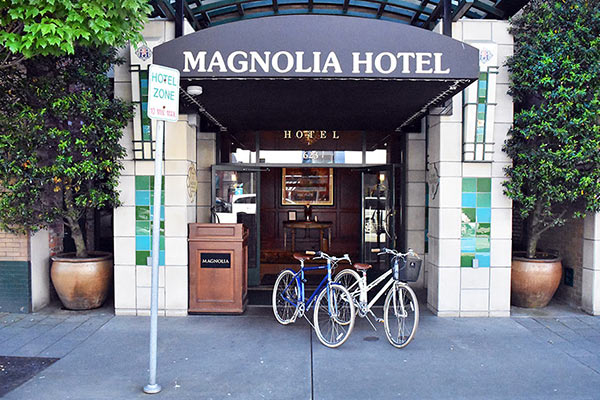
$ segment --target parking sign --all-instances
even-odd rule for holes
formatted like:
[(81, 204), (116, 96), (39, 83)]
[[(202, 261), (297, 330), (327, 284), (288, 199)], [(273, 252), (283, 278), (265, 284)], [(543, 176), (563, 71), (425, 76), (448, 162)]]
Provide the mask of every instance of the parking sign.
[(178, 121), (179, 101), (179, 94), (180, 74), (178, 70), (158, 65), (153, 64), (149, 66), (148, 83), (148, 103), (147, 114), (150, 119), (160, 120), (174, 122)]

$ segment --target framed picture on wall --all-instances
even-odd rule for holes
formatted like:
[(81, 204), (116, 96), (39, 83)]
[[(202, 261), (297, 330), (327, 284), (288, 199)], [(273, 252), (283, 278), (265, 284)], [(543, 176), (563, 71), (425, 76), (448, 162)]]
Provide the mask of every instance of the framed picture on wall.
[(288, 221), (296, 221), (297, 219), (297, 212), (294, 210), (289, 210), (288, 213)]
[(333, 168), (282, 168), (282, 205), (333, 205)]

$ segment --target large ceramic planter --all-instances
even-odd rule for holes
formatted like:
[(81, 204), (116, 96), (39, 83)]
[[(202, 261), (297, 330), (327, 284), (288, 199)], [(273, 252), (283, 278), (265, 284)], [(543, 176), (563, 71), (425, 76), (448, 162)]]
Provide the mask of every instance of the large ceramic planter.
[(511, 282), (511, 302), (514, 306), (529, 308), (536, 308), (545, 307), (549, 302), (558, 288), (562, 275), (562, 267), (561, 258), (549, 255), (545, 258), (527, 259), (524, 253), (515, 253), (512, 259)]
[(83, 310), (97, 308), (101, 306), (106, 299), (113, 273), (113, 261), (111, 253), (91, 253), (91, 257), (80, 259), (74, 258), (74, 253), (67, 253), (52, 257), (51, 279), (61, 301), (66, 308), (74, 310)]

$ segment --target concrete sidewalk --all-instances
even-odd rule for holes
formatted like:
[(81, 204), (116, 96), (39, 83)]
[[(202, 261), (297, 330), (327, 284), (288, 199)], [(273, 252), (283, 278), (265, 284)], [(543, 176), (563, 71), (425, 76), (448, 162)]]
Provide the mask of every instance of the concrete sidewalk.
[(320, 344), (306, 321), (283, 327), (275, 321), (270, 308), (250, 308), (243, 316), (190, 316), (186, 318), (160, 318), (158, 381), (163, 387), (162, 393), (150, 396), (142, 393), (141, 388), (147, 381), (149, 319), (140, 317), (115, 317), (106, 309), (80, 313), (49, 308), (39, 313), (26, 315), (0, 314), (0, 356), (56, 357), (60, 359), (24, 384), (7, 394), (6, 399), (316, 399), (564, 399), (600, 399), (600, 317), (592, 317), (565, 307), (555, 306), (543, 311), (531, 313), (514, 308), (512, 318), (437, 318), (422, 307), (420, 325), (415, 339), (407, 348), (399, 350), (389, 345), (381, 327), (376, 333), (364, 320), (359, 320), (348, 342), (338, 349), (328, 349)]

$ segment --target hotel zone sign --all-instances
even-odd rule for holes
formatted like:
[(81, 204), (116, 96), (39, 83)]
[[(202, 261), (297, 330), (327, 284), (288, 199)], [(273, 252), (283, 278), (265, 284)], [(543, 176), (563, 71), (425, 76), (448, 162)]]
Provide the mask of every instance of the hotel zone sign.
[(150, 119), (161, 120), (171, 122), (177, 122), (179, 111), (179, 95), (180, 73), (178, 70), (164, 66), (152, 64), (149, 68), (148, 79), (148, 103), (147, 114)]

